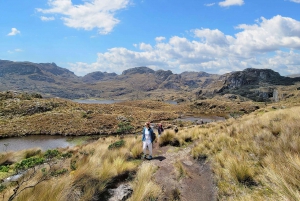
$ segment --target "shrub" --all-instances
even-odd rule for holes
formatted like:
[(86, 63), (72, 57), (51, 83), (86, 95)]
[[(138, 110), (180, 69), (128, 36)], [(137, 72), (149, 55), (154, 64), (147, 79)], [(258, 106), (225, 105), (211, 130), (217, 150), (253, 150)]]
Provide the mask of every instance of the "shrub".
[(58, 150), (54, 149), (55, 150), (47, 150), (45, 154), (44, 153), (44, 157), (48, 158), (46, 159), (51, 159), (56, 157), (60, 155), (60, 152)]
[(0, 185), (0, 192), (4, 191), (6, 188), (6, 186), (1, 184)]
[(18, 170), (25, 170), (29, 168), (31, 168), (37, 165), (42, 164), (43, 164), (45, 160), (43, 159), (45, 158), (41, 158), (31, 157), (32, 158), (28, 158), (23, 160), (19, 163), (16, 164), (15, 169)]
[(65, 174), (68, 170), (64, 168), (62, 169), (51, 172), (51, 176), (56, 177), (60, 175), (61, 175)]
[(125, 141), (124, 140), (120, 140), (118, 141), (113, 143), (109, 145), (108, 149), (110, 150), (113, 149), (123, 147), (125, 145)]
[(117, 133), (123, 134), (130, 133), (130, 132), (133, 128), (133, 126), (131, 126), (130, 122), (119, 122), (118, 125)]
[(0, 166), (0, 172), (8, 172), (9, 171), (9, 167), (7, 166)]

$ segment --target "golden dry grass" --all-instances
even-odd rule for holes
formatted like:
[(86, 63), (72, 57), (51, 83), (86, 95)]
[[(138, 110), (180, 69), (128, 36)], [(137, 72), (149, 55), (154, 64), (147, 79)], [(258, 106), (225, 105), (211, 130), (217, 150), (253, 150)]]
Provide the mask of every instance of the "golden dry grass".
[(156, 169), (156, 167), (150, 163), (143, 163), (139, 169), (137, 173), (137, 175), (135, 179), (132, 183), (133, 193), (129, 200), (130, 201), (134, 201), (138, 200), (142, 201), (151, 200), (155, 200), (158, 198), (162, 191), (161, 192), (161, 187), (156, 184), (152, 181), (152, 176)]
[(222, 123), (215, 123), (205, 128), (199, 129), (199, 143), (192, 149), (192, 154), (195, 158), (202, 157), (209, 157), (215, 174), (219, 191), (219, 200), (300, 200), (299, 194), (300, 184), (300, 171), (299, 155), (300, 153), (300, 107), (294, 107), (289, 109), (271, 109), (265, 112), (265, 110), (259, 111), (236, 120), (231, 119)]
[[(131, 151), (132, 147), (130, 147), (137, 139), (128, 138), (128, 145), (119, 149), (108, 150), (108, 146), (111, 141), (107, 139), (105, 141), (101, 139), (95, 142), (75, 148), (70, 150), (73, 154), (72, 158), (66, 160), (57, 167), (55, 168), (68, 168), (68, 172), (62, 176), (50, 178), (50, 180), (45, 181), (38, 185), (34, 188), (30, 188), (22, 192), (17, 196), (17, 200), (21, 201), (24, 200), (32, 200), (32, 198), (46, 198), (41, 200), (59, 201), (68, 200), (91, 200), (95, 195), (103, 193), (109, 183), (114, 182), (114, 178), (119, 176), (128, 174), (130, 172), (135, 172), (140, 162), (138, 161), (129, 160), (131, 157)], [(23, 186), (33, 185), (32, 184), (39, 180), (41, 171), (39, 169), (37, 175)], [(5, 199), (6, 201), (12, 192), (13, 186), (5, 191)], [(72, 170), (70, 166), (71, 161), (76, 161), (76, 169)], [(25, 158), (26, 153), (23, 153), (23, 158)], [(47, 189), (42, 196), (41, 193)], [(11, 157), (11, 153), (7, 155)], [(46, 199), (48, 195), (50, 199)], [(50, 196), (51, 194), (56, 196)]]

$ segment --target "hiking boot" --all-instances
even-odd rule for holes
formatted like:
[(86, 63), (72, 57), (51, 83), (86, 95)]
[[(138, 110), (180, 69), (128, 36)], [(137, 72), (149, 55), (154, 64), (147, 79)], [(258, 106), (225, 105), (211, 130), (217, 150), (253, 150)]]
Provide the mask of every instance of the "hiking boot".
[(152, 158), (152, 156), (150, 154), (148, 158), (150, 161)]

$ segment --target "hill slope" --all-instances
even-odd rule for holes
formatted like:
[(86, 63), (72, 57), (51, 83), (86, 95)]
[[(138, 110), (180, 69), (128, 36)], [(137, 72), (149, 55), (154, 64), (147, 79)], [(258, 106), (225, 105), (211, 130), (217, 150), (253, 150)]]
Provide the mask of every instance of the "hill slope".
[(16, 62), (0, 60), (1, 91), (9, 90), (33, 92), (41, 93), (44, 96), (54, 97), (56, 96), (70, 99), (81, 98), (100, 98), (109, 99), (113, 98), (120, 99), (143, 99), (148, 98), (166, 100), (191, 100), (204, 99), (227, 94), (233, 94), (257, 101), (262, 101), (277, 100), (280, 95), (279, 86), (290, 86), (300, 81), (300, 78), (292, 78), (280, 76), (278, 73), (268, 69), (247, 69), (222, 75), (209, 74), (204, 72), (184, 72), (180, 74), (175, 74), (171, 71), (159, 70), (155, 71), (147, 67), (137, 67), (126, 70), (120, 75), (100, 71), (87, 74), (83, 77), (79, 77), (69, 70), (59, 67), (54, 63), (44, 63)]

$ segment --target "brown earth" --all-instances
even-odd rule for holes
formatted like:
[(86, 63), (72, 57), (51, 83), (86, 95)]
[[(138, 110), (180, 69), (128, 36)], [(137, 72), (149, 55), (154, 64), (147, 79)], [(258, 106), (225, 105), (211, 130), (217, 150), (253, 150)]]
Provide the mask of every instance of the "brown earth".
[[(190, 153), (192, 145), (187, 146), (189, 147), (181, 148), (168, 146), (164, 147), (160, 147), (155, 142), (153, 152), (153, 159), (150, 161), (144, 161), (146, 162), (155, 164), (158, 168), (154, 176), (155, 180), (162, 188), (163, 193), (158, 200), (167, 201), (171, 200), (192, 201), (212, 201), (216, 200), (217, 194), (216, 186), (213, 180), (213, 174), (209, 163), (204, 160), (196, 160), (192, 158)], [(181, 163), (186, 173), (183, 177), (179, 178), (177, 172), (176, 163)]]

